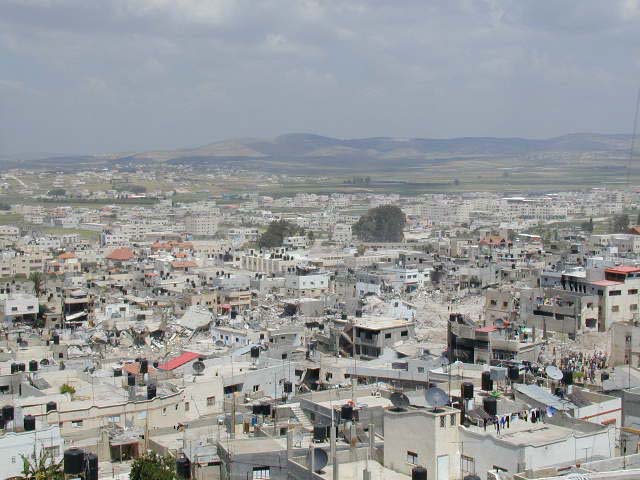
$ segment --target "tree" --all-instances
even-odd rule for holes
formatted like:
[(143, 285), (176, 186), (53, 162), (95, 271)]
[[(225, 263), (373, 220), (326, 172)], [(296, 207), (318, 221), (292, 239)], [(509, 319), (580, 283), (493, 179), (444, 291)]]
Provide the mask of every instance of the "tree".
[[(75, 394), (76, 392), (75, 388), (72, 386), (66, 383), (64, 383), (60, 388), (60, 394), (64, 394), (68, 393), (71, 395)], [(62, 361), (61, 364), (62, 366)]]
[(66, 194), (66, 190), (62, 188), (54, 188), (47, 193), (48, 196), (55, 197), (64, 197)]
[(629, 227), (629, 218), (627, 214), (621, 214), (615, 215), (612, 219), (612, 229), (613, 233), (626, 233)]
[(37, 459), (31, 459), (25, 455), (21, 455), (23, 463), (23, 467), (21, 479), (24, 480), (64, 480), (64, 475), (62, 465), (62, 461), (56, 462), (52, 455), (42, 448)]
[(392, 205), (383, 205), (369, 210), (366, 214), (362, 215), (356, 224), (352, 228), (353, 232), (363, 241), (368, 242), (372, 241), (385, 242), (398, 242), (403, 240), (403, 232), (406, 222), (406, 216), (399, 207)]
[(154, 451), (146, 455), (142, 456), (134, 460), (129, 476), (130, 480), (175, 480), (178, 478), (175, 471), (175, 462), (172, 457), (166, 456), (159, 456)]
[(582, 222), (581, 227), (583, 231), (590, 233), (592, 233), (594, 229), (593, 219), (591, 218), (590, 217), (589, 221)]
[(39, 297), (42, 292), (43, 289), (44, 277), (42, 273), (43, 272), (35, 271), (30, 274), (29, 279), (34, 285), (34, 291), (36, 296)]
[(282, 246), (284, 239), (289, 236), (293, 236), (303, 234), (304, 230), (292, 223), (285, 220), (280, 220), (270, 223), (266, 231), (259, 238), (258, 243), (261, 248), (273, 248)]

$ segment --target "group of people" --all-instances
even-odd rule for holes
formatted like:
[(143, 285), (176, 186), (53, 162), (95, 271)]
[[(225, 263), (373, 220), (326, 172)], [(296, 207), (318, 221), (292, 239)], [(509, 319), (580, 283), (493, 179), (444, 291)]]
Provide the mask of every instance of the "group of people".
[(522, 421), (534, 423), (540, 422), (546, 415), (550, 415), (550, 412), (537, 408), (532, 409), (499, 416), (495, 416), (487, 418), (483, 418), (482, 422), (484, 431), (486, 431), (488, 423), (493, 425), (498, 435), (502, 430), (510, 428), (511, 423), (516, 419)]
[[(558, 363), (554, 360), (553, 364), (557, 366), (562, 370), (570, 370), (576, 372), (580, 372), (584, 378), (588, 379), (591, 383), (595, 383), (596, 379), (596, 371), (606, 369), (608, 357), (606, 352), (600, 351), (594, 351), (591, 355), (580, 352), (567, 352), (560, 357), (559, 365), (555, 364)], [(556, 350), (554, 346), (554, 358), (556, 355)]]

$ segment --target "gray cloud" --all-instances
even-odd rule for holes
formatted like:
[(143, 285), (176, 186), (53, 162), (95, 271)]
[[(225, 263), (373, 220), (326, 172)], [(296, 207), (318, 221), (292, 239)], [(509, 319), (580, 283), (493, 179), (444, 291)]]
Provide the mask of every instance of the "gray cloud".
[(411, 136), (509, 135), (548, 136), (577, 131), (629, 132), (640, 69), (640, 7), (638, 1), (486, 0), (408, 1), (366, 0), (6, 0), (0, 3), (0, 153), (23, 151), (98, 152), (197, 145), (225, 137), (274, 135), (291, 131), (307, 131), (344, 137), (378, 135)]

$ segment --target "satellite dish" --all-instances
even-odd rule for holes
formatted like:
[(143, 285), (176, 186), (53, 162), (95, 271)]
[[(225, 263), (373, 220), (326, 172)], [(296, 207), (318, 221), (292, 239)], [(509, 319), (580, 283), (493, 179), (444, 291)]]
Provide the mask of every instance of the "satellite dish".
[(220, 340), (216, 340), (215, 345), (215, 346), (221, 348), (225, 346), (224, 341)]
[(425, 392), (425, 399), (428, 405), (434, 408), (434, 411), (440, 407), (447, 405), (449, 402), (449, 397), (446, 392), (441, 389), (437, 387), (432, 387)]
[(563, 376), (562, 372), (556, 366), (550, 365), (545, 368), (545, 371), (548, 377), (554, 380), (560, 380), (564, 377)]
[(409, 398), (404, 394), (400, 392), (395, 392), (390, 396), (390, 400), (394, 407), (395, 411), (400, 411), (406, 409), (410, 404)]
[[(315, 448), (307, 454), (306, 462), (309, 467), (313, 464), (314, 470), (314, 473), (319, 473), (327, 465), (328, 461), (328, 455), (326, 451), (319, 448)], [(312, 462), (312, 453), (313, 455), (313, 463)]]
[(199, 361), (194, 362), (192, 366), (195, 375), (201, 375), (202, 373), (205, 369), (205, 364), (201, 360), (197, 360)]

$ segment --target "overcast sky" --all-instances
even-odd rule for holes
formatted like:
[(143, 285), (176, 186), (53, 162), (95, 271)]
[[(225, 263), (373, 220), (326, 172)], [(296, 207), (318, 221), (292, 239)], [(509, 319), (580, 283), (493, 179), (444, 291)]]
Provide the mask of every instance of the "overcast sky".
[(20, 152), (107, 152), (195, 146), (230, 137), (271, 136), (291, 132), (309, 132), (340, 137), (389, 136), (410, 137), (497, 136), (545, 137), (574, 132), (631, 132), (636, 91), (640, 84), (640, 0), (414, 0), (0, 0), (0, 154)]

